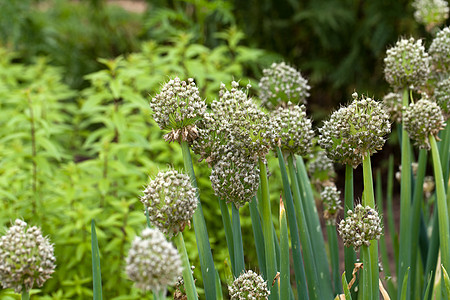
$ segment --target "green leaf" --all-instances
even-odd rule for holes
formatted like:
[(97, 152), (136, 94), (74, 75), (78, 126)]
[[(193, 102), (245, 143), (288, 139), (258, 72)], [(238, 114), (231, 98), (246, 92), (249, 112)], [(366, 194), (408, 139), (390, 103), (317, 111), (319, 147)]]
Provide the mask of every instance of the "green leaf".
[(92, 263), (93, 285), (93, 299), (96, 300), (101, 300), (102, 298), (102, 289), (101, 274), (100, 261), (100, 257), (97, 238), (94, 219), (92, 219), (91, 224), (91, 239), (92, 259)]

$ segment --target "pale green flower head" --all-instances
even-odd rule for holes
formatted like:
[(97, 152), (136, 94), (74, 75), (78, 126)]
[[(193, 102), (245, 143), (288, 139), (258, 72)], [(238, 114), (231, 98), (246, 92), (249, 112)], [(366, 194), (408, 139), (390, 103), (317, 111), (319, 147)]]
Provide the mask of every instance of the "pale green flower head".
[(267, 283), (262, 277), (251, 270), (248, 270), (240, 275), (239, 277), (234, 280), (233, 284), (228, 286), (229, 294), (232, 300), (267, 300), (270, 294), (270, 292), (267, 287)]
[(450, 115), (450, 77), (448, 77), (444, 79), (439, 81), (436, 86), (434, 93), (434, 98), (437, 104), (439, 105), (446, 117), (448, 119)]
[(435, 27), (439, 26), (445, 22), (448, 17), (449, 13), (449, 9), (447, 1), (441, 0), (413, 0), (412, 6), (415, 8), (414, 17), (418, 23), (423, 24), (426, 28), (429, 31)]
[(45, 281), (49, 279), (55, 268), (55, 259), (53, 246), (47, 237), (43, 237), (40, 228), (35, 226), (27, 227), (27, 223), (17, 218), (14, 223), (0, 239), (0, 281), (3, 288), (12, 288), (17, 293), (21, 293), (25, 291), (30, 291), (34, 286), (41, 287)]
[(433, 73), (442, 74), (447, 74), (447, 77), (450, 70), (450, 27), (446, 27), (439, 31), (436, 35), (431, 44), (429, 48), (429, 52), (433, 69)]
[(340, 192), (333, 183), (332, 185), (325, 186), (320, 195), (323, 204), (324, 218), (328, 224), (335, 225), (337, 216), (340, 210), (342, 209), (340, 197)]
[(384, 96), (382, 101), (384, 106), (384, 108), (386, 111), (390, 116), (391, 121), (394, 122), (401, 123), (403, 106), (402, 101), (403, 101), (401, 93), (397, 93), (391, 92)]

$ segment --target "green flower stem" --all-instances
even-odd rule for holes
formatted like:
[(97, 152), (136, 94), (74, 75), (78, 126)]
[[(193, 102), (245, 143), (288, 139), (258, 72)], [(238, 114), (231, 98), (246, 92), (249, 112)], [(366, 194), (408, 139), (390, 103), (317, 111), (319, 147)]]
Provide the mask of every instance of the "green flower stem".
[(409, 295), (408, 283), (409, 273), (410, 268), (408, 267), (405, 273), (405, 277), (403, 281), (402, 287), (401, 288), (401, 292), (400, 299), (402, 300), (406, 300)]
[(342, 294), (341, 282), (342, 284), (339, 268), (339, 250), (337, 236), (336, 226), (331, 224), (327, 224), (326, 228), (327, 232), (329, 248), (331, 261), (332, 271), (332, 276), (334, 284), (334, 294)]
[(360, 247), (360, 253), (363, 264), (362, 275), (362, 280), (361, 299), (373, 299), (372, 294), (372, 288), (371, 271), (370, 256), (369, 247), (368, 247), (364, 245)]
[(446, 198), (446, 195), (442, 170), (441, 163), (437, 146), (436, 140), (434, 136), (430, 135), (429, 138), (431, 146), (435, 179), (436, 189), (436, 196), (437, 208), (439, 223), (439, 234), (441, 253), (441, 259), (443, 267), (447, 270), (450, 270), (450, 244), (449, 221), (449, 216)]
[[(439, 233), (440, 235), (438, 213), (439, 212), (435, 211), (433, 216), (432, 225), (432, 233), (429, 242), (429, 246), (425, 270), (425, 276), (429, 276), (431, 284), (433, 286), (436, 272), (436, 267), (439, 251)], [(428, 300), (431, 299), (433, 293), (429, 292), (427, 299), (425, 296), (424, 300)]]
[[(276, 148), (280, 170), (282, 178), (284, 202), (286, 203), (287, 217), (288, 219), (291, 238), (291, 243), (294, 266), (295, 279), (297, 288), (297, 291), (305, 291), (303, 292), (298, 292), (297, 295), (299, 300), (303, 300), (309, 299), (308, 294), (313, 295), (315, 285), (313, 284), (307, 285), (304, 265), (300, 248), (300, 239), (297, 224), (297, 218), (295, 213), (295, 209), (286, 168), (286, 167), (282, 153), (279, 147)], [(311, 259), (309, 262), (307, 261), (309, 269), (308, 273), (310, 282), (312, 282), (313, 267)], [(305, 228), (302, 229), (306, 232)]]
[(310, 233), (311, 241), (314, 253), (314, 258), (316, 261), (316, 265), (321, 283), (321, 289), (325, 298), (331, 298), (333, 294), (332, 283), (330, 271), (330, 267), (327, 256), (324, 238), (314, 198), (312, 189), (303, 159), (301, 156), (296, 156), (296, 162), (297, 172), (294, 172), (297, 178), (298, 185), (303, 193), (302, 198), (304, 205), (306, 219)]
[(398, 236), (395, 225), (393, 209), (393, 196), (394, 174), (394, 156), (391, 154), (389, 157), (388, 164), (387, 187), (386, 195), (387, 207), (387, 215), (388, 227), (393, 247), (394, 253), (394, 258), (397, 263), (398, 259), (398, 255), (399, 247)]
[[(411, 266), (411, 231), (410, 229), (411, 219), (411, 150), (409, 136), (402, 125), (401, 163), (402, 167), (401, 172), (400, 211), (400, 230), (399, 253), (397, 269), (398, 279), (398, 297), (400, 299), (403, 285), (403, 280), (405, 276), (407, 268)], [(404, 89), (403, 94), (403, 106), (408, 108), (409, 100), (408, 89)], [(409, 299), (408, 295), (407, 299)]]
[(266, 267), (265, 250), (265, 246), (263, 232), (261, 223), (260, 216), (257, 205), (257, 199), (255, 196), (249, 204), (250, 213), (255, 244), (259, 268), (261, 272), (264, 279), (267, 279)]
[(289, 245), (288, 230), (287, 226), (286, 213), (283, 203), (280, 198), (280, 262), (281, 267), (280, 270), (280, 299), (289, 299), (290, 297), (289, 293), (290, 289), (290, 270), (289, 263), (290, 265)]
[(342, 275), (342, 284), (346, 300), (352, 300), (352, 296), (349, 289), (347, 280), (346, 279), (346, 273), (344, 270), (344, 273)]
[(450, 125), (448, 121), (447, 120), (444, 130), (440, 132), (442, 132), (442, 139), (439, 146), (439, 151), (441, 158), (441, 163), (443, 168), (444, 182), (448, 182), (447, 181), (449, 177), (449, 167), (450, 145)]
[(225, 232), (226, 239), (230, 260), (233, 274), (236, 278), (239, 276), (239, 272), (237, 277), (236, 275), (235, 268), (234, 242), (233, 233), (229, 212), (228, 207), (224, 199), (219, 199), (219, 203), (221, 211), (222, 220)]
[(275, 244), (273, 230), (272, 217), (269, 194), (269, 190), (266, 166), (262, 160), (263, 159), (259, 159), (260, 176), (261, 194), (261, 210), (263, 233), (264, 237), (267, 281), (268, 281), (268, 287), (271, 292), (269, 298), (271, 300), (278, 299), (278, 285), (276, 284), (271, 287), (272, 281), (275, 277), (277, 272), (276, 263)]
[[(344, 218), (348, 217), (348, 210), (354, 210), (354, 203), (353, 180), (353, 169), (351, 165), (347, 164), (345, 174), (345, 184), (344, 207)], [(346, 281), (349, 282), (352, 280), (352, 273), (354, 268), (354, 264), (356, 261), (356, 255), (355, 251), (353, 247), (344, 247), (345, 272), (346, 276)], [(356, 293), (353, 288), (352, 297), (356, 299)], [(359, 283), (355, 282), (355, 286)]]
[(239, 213), (239, 209), (232, 202), (232, 217), (233, 239), (234, 251), (235, 259), (234, 276), (237, 278), (245, 269), (244, 255), (242, 237), (240, 221)]
[(165, 288), (161, 290), (157, 290), (153, 291), (153, 299), (156, 300), (165, 300), (166, 298), (167, 289)]
[[(368, 272), (370, 284), (370, 298), (365, 299), (379, 299), (379, 278), (378, 255), (378, 240), (372, 240), (368, 250), (370, 254), (369, 259), (370, 266)], [(372, 173), (370, 155), (367, 155), (363, 160), (363, 167), (364, 189), (363, 206), (368, 206), (375, 209), (375, 202), (373, 186)], [(368, 266), (364, 264), (364, 270)]]
[(176, 246), (181, 257), (183, 268), (182, 274), (186, 293), (188, 300), (194, 300), (198, 299), (196, 289), (191, 270), (191, 267), (187, 253), (183, 237), (182, 232), (180, 232), (173, 238)]
[(30, 298), (29, 293), (30, 292), (25, 290), (22, 292), (21, 299), (24, 300), (29, 300)]
[[(206, 300), (213, 300), (216, 298), (215, 277), (216, 272), (209, 242), (208, 234), (199, 195), (197, 191), (198, 205), (193, 217), (193, 221), (199, 255), (202, 275), (204, 285)], [(181, 144), (182, 151), (185, 170), (187, 171), (191, 179), (193, 187), (198, 188), (196, 179), (189, 147), (187, 142), (183, 141)]]

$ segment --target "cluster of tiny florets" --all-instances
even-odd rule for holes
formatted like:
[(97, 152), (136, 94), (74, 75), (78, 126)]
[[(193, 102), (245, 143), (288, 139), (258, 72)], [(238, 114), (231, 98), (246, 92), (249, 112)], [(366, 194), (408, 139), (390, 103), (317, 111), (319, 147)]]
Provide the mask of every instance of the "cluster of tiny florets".
[(335, 225), (336, 223), (336, 219), (337, 215), (342, 208), (341, 203), (340, 196), (340, 192), (335, 185), (328, 185), (330, 186), (325, 186), (320, 195), (323, 204), (324, 218), (328, 224)]
[(405, 111), (403, 116), (404, 128), (408, 133), (409, 137), (413, 140), (414, 144), (420, 148), (429, 150), (431, 148), (429, 138), (430, 135), (437, 137), (438, 132), (445, 126), (444, 119), (441, 109), (436, 103), (424, 98), (423, 98), (415, 103), (411, 103)]
[(183, 231), (186, 225), (188, 225), (197, 207), (197, 202), (196, 189), (192, 185), (189, 176), (174, 170), (169, 170), (164, 172), (159, 172), (155, 178), (149, 182), (148, 186), (144, 189), (144, 194), (140, 199), (148, 211), (150, 222), (162, 232), (170, 236), (175, 235), (179, 232)]
[(326, 181), (335, 174), (334, 164), (332, 160), (328, 157), (325, 151), (320, 150), (313, 154), (309, 163), (308, 164), (308, 172), (310, 176), (321, 181)]
[(353, 93), (354, 101), (348, 106), (340, 109), (332, 114), (330, 119), (319, 129), (320, 136), (318, 141), (320, 145), (327, 153), (328, 157), (337, 162), (351, 165), (355, 168), (360, 164), (367, 155), (371, 155), (382, 148), (385, 142), (385, 136), (390, 133), (390, 126), (389, 117), (382, 107), (380, 103), (370, 98), (362, 98), (357, 100), (358, 95)]
[(314, 136), (314, 132), (312, 129), (312, 122), (306, 115), (306, 109), (303, 104), (300, 106), (289, 103), (286, 107), (278, 107), (271, 115), (271, 119), (273, 131), (272, 143), (273, 147), (279, 146), (282, 152), (289, 154), (294, 154), (303, 156), (311, 152), (312, 140)]
[(390, 116), (391, 121), (394, 122), (401, 123), (402, 117), (403, 104), (402, 103), (402, 95), (403, 94), (399, 93), (390, 92), (384, 96), (382, 101), (385, 109), (386, 111)]
[(402, 39), (397, 42), (395, 46), (387, 50), (384, 60), (385, 65), (384, 72), (386, 81), (396, 90), (407, 88), (414, 89), (418, 89), (425, 84), (430, 72), (430, 65), (428, 53), (426, 52), (421, 40), (415, 41), (413, 37), (409, 39)]
[(162, 130), (167, 130), (171, 131), (164, 136), (167, 141), (186, 141), (190, 142), (196, 138), (198, 134), (195, 123), (202, 118), (206, 111), (206, 102), (200, 98), (199, 92), (192, 78), (187, 81), (182, 81), (177, 77), (168, 82), (162, 87), (161, 92), (151, 99), (150, 106), (153, 111), (153, 118)]
[(174, 285), (177, 281), (178, 276), (182, 274), (182, 267), (180, 255), (173, 245), (165, 238), (164, 234), (157, 229), (146, 228), (142, 231), (141, 236), (137, 236), (133, 241), (126, 260), (126, 272), (129, 278), (135, 282), (136, 287), (145, 291), (157, 290), (162, 290), (170, 285)]
[(249, 270), (242, 274), (234, 280), (233, 284), (228, 286), (229, 294), (232, 300), (267, 300), (270, 294), (270, 292), (267, 287), (267, 283), (262, 277), (251, 270)]
[(31, 290), (34, 285), (41, 287), (45, 281), (49, 279), (55, 268), (55, 260), (53, 246), (47, 237), (43, 237), (40, 229), (35, 226), (27, 227), (27, 223), (17, 218), (14, 223), (0, 240), (0, 281), (3, 288), (12, 288), (17, 293)]
[(210, 178), (213, 190), (218, 197), (228, 202), (232, 202), (239, 208), (252, 200), (252, 199), (256, 194), (259, 184), (259, 169), (255, 161), (249, 157), (243, 152), (238, 149), (228, 148), (223, 151), (221, 159), (213, 166)]
[(263, 70), (263, 76), (260, 80), (259, 84), (260, 92), (259, 96), (261, 100), (261, 104), (268, 109), (272, 110), (281, 105), (282, 106), (290, 102), (296, 104), (306, 104), (306, 98), (309, 97), (309, 93), (310, 87), (306, 79), (302, 77), (301, 73), (294, 68), (289, 66), (283, 62), (280, 63), (273, 63), (270, 68)]
[(446, 27), (439, 31), (436, 35), (431, 44), (429, 48), (429, 52), (433, 69), (433, 72), (440, 73), (450, 73), (450, 28)]
[(430, 30), (435, 27), (445, 22), (448, 17), (449, 13), (449, 9), (447, 1), (441, 0), (416, 0), (411, 4), (415, 9), (414, 16), (417, 22), (422, 24), (426, 26), (427, 30)]
[(347, 218), (341, 220), (338, 230), (343, 240), (345, 246), (349, 247), (353, 246), (357, 251), (361, 245), (370, 246), (370, 241), (379, 239), (382, 233), (382, 226), (380, 218), (376, 210), (368, 206), (364, 207), (359, 203), (352, 212), (350, 209), (347, 213)]
[(434, 91), (434, 98), (436, 102), (440, 107), (442, 109), (443, 113), (447, 115), (447, 119), (450, 114), (450, 77), (448, 77), (438, 82)]

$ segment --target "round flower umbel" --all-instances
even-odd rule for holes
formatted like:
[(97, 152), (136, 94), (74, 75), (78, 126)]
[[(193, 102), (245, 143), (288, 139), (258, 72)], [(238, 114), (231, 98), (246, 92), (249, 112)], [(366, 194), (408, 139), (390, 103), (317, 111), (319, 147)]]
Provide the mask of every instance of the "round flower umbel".
[(391, 92), (384, 96), (382, 101), (385, 109), (386, 111), (390, 116), (392, 122), (394, 122), (401, 123), (402, 117), (403, 104), (402, 103), (402, 94), (400, 93), (395, 93)]
[(436, 35), (431, 44), (429, 48), (429, 52), (431, 59), (431, 63), (433, 68), (433, 72), (440, 74), (445, 73), (450, 73), (450, 28), (446, 27), (439, 31)]
[(352, 212), (350, 209), (347, 213), (348, 217), (340, 221), (338, 230), (343, 240), (345, 246), (349, 247), (353, 246), (357, 251), (361, 245), (370, 246), (370, 241), (379, 239), (382, 233), (382, 225), (377, 211), (369, 206), (364, 207), (359, 203)]
[(400, 90), (406, 88), (417, 90), (425, 84), (430, 72), (429, 56), (426, 52), (421, 40), (416, 41), (412, 38), (408, 39), (402, 39), (397, 42), (395, 46), (387, 50), (384, 60), (385, 65), (384, 72), (386, 81), (396, 90)]
[(329, 182), (330, 178), (334, 176), (335, 174), (334, 164), (332, 160), (327, 156), (325, 151), (319, 149), (312, 157), (308, 165), (308, 172), (312, 178), (316, 179), (321, 182), (326, 183), (324, 182)]
[(240, 275), (239, 277), (234, 280), (233, 284), (228, 286), (229, 294), (232, 300), (250, 300), (248, 299), (257, 300), (267, 300), (271, 292), (268, 290), (266, 281), (262, 277), (251, 270), (248, 270)]
[(426, 26), (427, 31), (429, 31), (435, 27), (439, 26), (445, 22), (448, 17), (449, 13), (449, 9), (447, 1), (441, 0), (416, 0), (411, 4), (415, 9), (414, 16), (416, 21)]
[(434, 93), (434, 97), (436, 101), (436, 102), (440, 107), (448, 120), (449, 116), (450, 118), (450, 77), (447, 77), (437, 83)]
[(172, 244), (165, 237), (158, 229), (147, 228), (142, 231), (141, 236), (137, 236), (133, 241), (126, 260), (126, 272), (129, 278), (134, 281), (137, 287), (145, 291), (159, 291), (164, 290), (167, 286), (174, 285), (182, 272), (182, 265), (180, 256), (178, 252)]
[(340, 196), (340, 192), (334, 184), (329, 186), (325, 186), (323, 190), (320, 195), (323, 203), (324, 219), (326, 220), (327, 224), (334, 225), (336, 224), (336, 219), (337, 215), (342, 208), (341, 203)]
[(329, 158), (337, 162), (352, 165), (354, 169), (360, 164), (367, 155), (371, 155), (382, 148), (385, 142), (385, 137), (390, 131), (390, 126), (389, 117), (380, 104), (371, 98), (362, 98), (357, 100), (358, 94), (353, 94), (354, 101), (348, 106), (340, 109), (332, 114), (330, 120), (324, 122), (324, 125), (319, 129), (320, 133), (319, 142), (320, 146), (325, 149)]
[(150, 106), (153, 111), (153, 116), (156, 122), (162, 130), (166, 130), (171, 131), (163, 137), (168, 141), (185, 141), (190, 142), (196, 139), (198, 134), (196, 126), (196, 122), (202, 118), (206, 111), (206, 103), (200, 97), (199, 92), (192, 78), (188, 79), (188, 82), (182, 81), (177, 77), (168, 82), (162, 87), (161, 92), (151, 99)]
[(294, 68), (289, 66), (283, 62), (280, 63), (273, 63), (270, 68), (263, 70), (263, 76), (260, 80), (259, 84), (260, 92), (259, 96), (261, 100), (261, 104), (270, 110), (272, 110), (279, 106), (283, 106), (290, 102), (297, 104), (306, 104), (306, 99), (309, 95), (310, 86), (308, 84), (307, 80), (302, 77), (301, 73)]
[(429, 137), (431, 134), (437, 138), (438, 133), (445, 126), (442, 112), (440, 108), (436, 103), (424, 98), (423, 98), (415, 103), (411, 103), (404, 113), (403, 122), (404, 120), (404, 127), (410, 137), (413, 141), (415, 145), (422, 149), (430, 150), (431, 148)]
[(192, 185), (189, 176), (182, 173), (179, 173), (175, 170), (169, 170), (167, 171), (158, 173), (155, 179), (151, 180), (145, 189), (144, 194), (140, 199), (148, 211), (150, 222), (162, 232), (170, 237), (184, 230), (185, 226), (189, 223), (197, 207), (196, 189)]
[(306, 109), (304, 105), (298, 106), (289, 102), (286, 107), (278, 107), (271, 115), (271, 121), (274, 134), (272, 142), (274, 149), (276, 145), (279, 146), (282, 152), (288, 155), (290, 154), (294, 154), (303, 156), (311, 152), (312, 140), (314, 136), (314, 132), (312, 129), (312, 123), (310, 119), (306, 117)]
[(259, 169), (256, 162), (241, 151), (232, 147), (227, 147), (224, 151), (222, 158), (213, 166), (210, 178), (211, 179), (212, 187), (218, 197), (228, 202), (233, 202), (238, 209), (246, 203), (251, 201), (256, 194), (259, 184)]
[(17, 218), (14, 223), (8, 230), (5, 235), (1, 237), (0, 244), (0, 281), (3, 288), (12, 288), (17, 293), (31, 290), (34, 285), (41, 287), (45, 281), (49, 279), (55, 268), (55, 260), (53, 246), (47, 237), (43, 237), (41, 231), (37, 226), (27, 227), (27, 223)]

